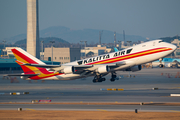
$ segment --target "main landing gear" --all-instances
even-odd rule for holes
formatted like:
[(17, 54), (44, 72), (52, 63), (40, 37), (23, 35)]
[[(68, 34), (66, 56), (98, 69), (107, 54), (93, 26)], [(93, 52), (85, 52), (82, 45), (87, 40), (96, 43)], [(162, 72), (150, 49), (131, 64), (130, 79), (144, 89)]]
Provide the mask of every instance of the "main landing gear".
[(115, 81), (116, 77), (116, 72), (112, 72), (111, 74), (111, 78), (110, 81), (113, 82)]
[[(98, 82), (102, 82), (106, 80), (105, 78), (101, 78), (106, 75), (108, 74), (102, 74), (104, 75), (100, 74), (98, 75), (96, 75), (93, 80), (94, 83)], [(110, 81), (113, 82), (116, 80), (117, 80), (116, 76), (117, 78), (116, 72), (111, 72), (111, 77)]]
[(96, 75), (93, 80), (94, 83), (99, 82), (105, 81), (107, 79), (103, 78), (102, 77), (101, 73), (100, 75)]

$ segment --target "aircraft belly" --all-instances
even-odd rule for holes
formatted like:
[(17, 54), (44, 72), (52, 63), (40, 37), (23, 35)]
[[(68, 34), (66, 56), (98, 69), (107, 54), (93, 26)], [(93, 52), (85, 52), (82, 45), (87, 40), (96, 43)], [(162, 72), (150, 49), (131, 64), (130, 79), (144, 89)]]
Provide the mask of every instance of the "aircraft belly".
[(69, 80), (76, 79), (80, 78), (80, 75), (78, 74), (64, 74), (60, 75), (54, 76), (47, 78), (43, 79), (45, 80)]

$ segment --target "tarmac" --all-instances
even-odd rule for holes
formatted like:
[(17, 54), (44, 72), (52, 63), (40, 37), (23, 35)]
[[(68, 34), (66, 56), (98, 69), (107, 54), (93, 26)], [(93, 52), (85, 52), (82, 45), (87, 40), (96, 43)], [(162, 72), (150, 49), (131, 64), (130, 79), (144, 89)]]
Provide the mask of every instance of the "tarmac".
[[(171, 94), (180, 94), (180, 69), (176, 68), (159, 68), (147, 69), (145, 68), (140, 71), (136, 72), (124, 72), (122, 71), (116, 72), (120, 79), (113, 82), (110, 81), (110, 74), (105, 77), (106, 81), (99, 83), (93, 83), (92, 81), (93, 77), (89, 77), (85, 79), (80, 79), (68, 81), (35, 81), (31, 80), (31, 81), (22, 80), (17, 77), (16, 80), (13, 76), (11, 79), (6, 79), (0, 76), (0, 110), (17, 110), (19, 107), (27, 109), (44, 110), (91, 110), (96, 111), (100, 110), (117, 111), (132, 111), (136, 109), (144, 111), (159, 111), (168, 112), (175, 111), (180, 112), (180, 105), (164, 105), (159, 103), (180, 103), (180, 96), (172, 97)], [(139, 105), (143, 103), (158, 103), (160, 104), (148, 105)], [(89, 103), (116, 103), (114, 104), (93, 104), (93, 105)], [(57, 103), (80, 103), (78, 104), (59, 104)], [(139, 103), (134, 105), (127, 105), (126, 103)], [(121, 105), (117, 103), (125, 103)], [(87, 104), (81, 104), (85, 102)], [(34, 103), (30, 102), (34, 101)]]

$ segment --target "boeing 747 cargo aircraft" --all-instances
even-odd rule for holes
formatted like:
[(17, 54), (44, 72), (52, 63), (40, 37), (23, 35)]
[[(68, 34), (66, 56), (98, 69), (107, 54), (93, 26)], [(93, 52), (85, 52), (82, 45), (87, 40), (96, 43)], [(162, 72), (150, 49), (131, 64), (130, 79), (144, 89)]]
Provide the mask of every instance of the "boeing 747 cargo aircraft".
[(115, 52), (88, 58), (60, 65), (47, 65), (41, 61), (25, 51), (23, 49), (19, 48), (12, 49), (12, 51), (15, 56), (17, 60), (16, 61), (22, 68), (24, 72), (25, 73), (17, 74), (12, 74), (8, 76), (21, 76), (22, 79), (27, 80), (70, 80), (92, 76), (94, 76), (93, 82), (100, 82), (105, 81), (105, 80), (104, 76), (110, 73), (111, 73), (111, 81), (115, 81), (116, 77), (116, 71), (133, 71), (133, 72), (141, 70), (141, 64), (157, 60), (166, 56), (170, 54), (177, 48), (176, 46), (169, 43), (164, 42), (161, 40), (155, 40), (151, 41), (136, 45), (120, 51)]

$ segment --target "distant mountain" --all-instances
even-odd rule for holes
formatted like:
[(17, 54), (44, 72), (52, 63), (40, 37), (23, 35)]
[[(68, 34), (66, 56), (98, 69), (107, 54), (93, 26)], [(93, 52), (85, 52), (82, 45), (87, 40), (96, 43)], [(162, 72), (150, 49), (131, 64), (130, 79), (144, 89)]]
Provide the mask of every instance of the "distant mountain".
[[(55, 44), (60, 44), (58, 43), (66, 44), (70, 44), (70, 43), (60, 38), (52, 37), (47, 37), (45, 38), (40, 38), (40, 41), (44, 41), (44, 44), (49, 44), (51, 40), (52, 41), (55, 41)], [(27, 40), (25, 39), (17, 41), (13, 44), (17, 45), (26, 44)]]
[[(71, 29), (66, 27), (60, 26), (54, 26), (52, 27), (51, 27), (44, 29), (40, 31), (40, 36), (41, 38), (50, 37), (55, 37), (60, 38), (69, 42), (70, 43), (77, 43), (81, 41), (88, 41), (88, 43), (98, 43), (99, 41), (99, 31), (101, 31), (102, 30), (92, 29), (74, 30)], [(102, 36), (101, 39), (101, 43), (113, 43), (114, 41), (114, 33), (113, 31), (103, 30)], [(144, 41), (147, 39), (145, 38), (140, 36), (132, 35), (125, 35), (126, 41)], [(20, 34), (22, 35), (19, 35), (6, 39), (8, 42), (14, 43), (19, 40), (26, 39), (26, 34)], [(116, 40), (119, 41), (123, 41), (123, 35), (118, 33), (116, 33)]]

